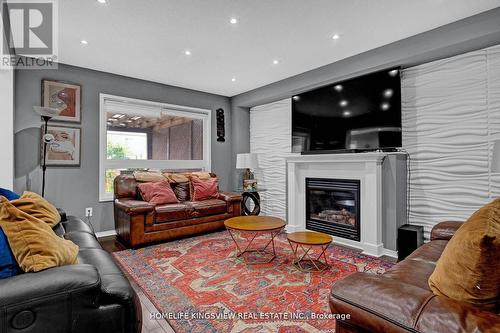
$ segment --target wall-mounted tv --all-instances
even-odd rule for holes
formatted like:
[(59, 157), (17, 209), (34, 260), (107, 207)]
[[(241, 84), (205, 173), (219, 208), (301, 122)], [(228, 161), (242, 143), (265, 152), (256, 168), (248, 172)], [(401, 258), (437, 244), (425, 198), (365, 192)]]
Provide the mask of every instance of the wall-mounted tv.
[(389, 149), (401, 147), (401, 91), (400, 72), (399, 68), (392, 68), (336, 83), (296, 95), (292, 97), (292, 152), (298, 152), (306, 154), (367, 151), (381, 149)]

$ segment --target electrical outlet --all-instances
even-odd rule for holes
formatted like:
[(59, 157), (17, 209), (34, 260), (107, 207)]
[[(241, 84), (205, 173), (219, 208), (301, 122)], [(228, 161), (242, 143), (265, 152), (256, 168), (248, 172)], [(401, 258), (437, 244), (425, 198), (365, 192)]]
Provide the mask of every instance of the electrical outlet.
[(92, 217), (93, 213), (93, 208), (91, 207), (89, 207), (85, 209), (85, 217)]

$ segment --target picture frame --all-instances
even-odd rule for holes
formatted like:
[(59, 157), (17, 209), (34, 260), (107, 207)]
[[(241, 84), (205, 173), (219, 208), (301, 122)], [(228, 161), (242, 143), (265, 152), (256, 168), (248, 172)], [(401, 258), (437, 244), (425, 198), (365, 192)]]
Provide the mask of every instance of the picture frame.
[[(46, 153), (46, 166), (80, 167), (81, 161), (81, 128), (72, 126), (48, 125), (47, 128), (48, 129), (47, 133), (54, 135), (54, 142), (47, 144)], [(42, 125), (41, 129), (42, 137), (40, 141), (41, 144), (40, 151), (41, 160), (43, 160), (43, 136), (45, 132), (45, 125)]]
[(77, 123), (81, 123), (81, 86), (77, 84), (61, 81), (42, 79), (42, 106), (46, 107), (59, 108), (63, 109), (60, 115), (52, 118), (53, 121), (60, 121)]

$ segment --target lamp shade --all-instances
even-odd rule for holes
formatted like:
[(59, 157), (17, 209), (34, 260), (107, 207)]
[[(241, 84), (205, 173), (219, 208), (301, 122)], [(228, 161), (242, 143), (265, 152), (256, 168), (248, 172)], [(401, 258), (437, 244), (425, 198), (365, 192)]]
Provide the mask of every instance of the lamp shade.
[(236, 167), (238, 169), (244, 169), (248, 168), (249, 169), (253, 169), (258, 167), (258, 158), (257, 154), (249, 153), (243, 153), (241, 154), (237, 154), (237, 158)]
[(48, 107), (37, 106), (33, 106), (33, 109), (34, 111), (42, 116), (49, 117), (51, 118), (59, 115), (63, 110), (63, 109), (54, 108)]
[(493, 142), (493, 148), (491, 164), (491, 172), (498, 173), (500, 173), (500, 140), (497, 140)]

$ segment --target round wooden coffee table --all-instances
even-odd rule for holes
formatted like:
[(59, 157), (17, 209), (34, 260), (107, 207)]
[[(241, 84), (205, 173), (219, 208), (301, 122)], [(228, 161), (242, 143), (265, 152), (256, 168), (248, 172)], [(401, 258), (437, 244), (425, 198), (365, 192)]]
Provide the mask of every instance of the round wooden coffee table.
[[(241, 216), (227, 219), (224, 224), (236, 246), (236, 257), (242, 257), (246, 264), (270, 263), (276, 256), (274, 238), (284, 229), (286, 222), (280, 218), (265, 216)], [(259, 248), (251, 248), (252, 244), (258, 235), (266, 235), (267, 234), (271, 237), (264, 246)], [(238, 243), (237, 239), (238, 233), (241, 235), (250, 233), (250, 239), (247, 245), (243, 246), (245, 241), (240, 238)], [(258, 256), (252, 259), (246, 258), (245, 253), (254, 253)], [(270, 252), (266, 249), (271, 245), (272, 247), (272, 252)]]
[[(286, 235), (292, 249), (294, 256), (294, 266), (301, 271), (306, 272), (322, 271), (329, 267), (325, 253), (333, 238), (329, 235), (319, 232), (304, 231), (300, 232), (294, 232)], [(321, 247), (321, 253), (316, 257), (312, 257), (310, 253), (314, 247)], [(302, 249), (302, 254), (299, 254), (299, 249)], [(322, 256), (324, 261), (321, 261)]]

